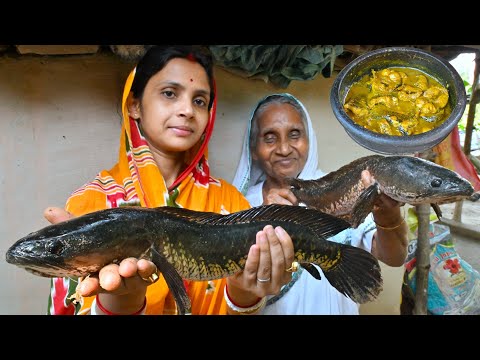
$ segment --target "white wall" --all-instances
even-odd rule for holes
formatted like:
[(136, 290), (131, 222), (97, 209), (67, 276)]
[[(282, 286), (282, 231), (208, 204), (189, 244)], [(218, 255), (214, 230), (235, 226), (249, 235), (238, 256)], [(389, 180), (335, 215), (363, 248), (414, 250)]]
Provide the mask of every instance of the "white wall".
[[(109, 54), (59, 57), (25, 56), (18, 58), (0, 57), (0, 195), (0, 280), (2, 287), (0, 294), (0, 314), (46, 314), (49, 279), (38, 277), (5, 262), (5, 252), (17, 239), (48, 224), (41, 214), (48, 205), (62, 206), (71, 192), (94, 177), (99, 170), (110, 167), (116, 162), (121, 118), (119, 113), (123, 84), (132, 66)], [(329, 101), (329, 92), (334, 78), (326, 79), (319, 75), (312, 81), (293, 81), (287, 89), (278, 89), (260, 80), (250, 80), (236, 76), (221, 68), (216, 68), (216, 74), (219, 93), (216, 124), (209, 151), (209, 158), (214, 175), (231, 181), (239, 158), (246, 120), (259, 98), (271, 93), (287, 91), (299, 98), (309, 110), (319, 142), (320, 165), (324, 171), (331, 171), (357, 158), (371, 153), (351, 140), (334, 117)], [(392, 268), (383, 265), (384, 290), (377, 301), (362, 306), (362, 313), (377, 314), (398, 314), (403, 268)]]

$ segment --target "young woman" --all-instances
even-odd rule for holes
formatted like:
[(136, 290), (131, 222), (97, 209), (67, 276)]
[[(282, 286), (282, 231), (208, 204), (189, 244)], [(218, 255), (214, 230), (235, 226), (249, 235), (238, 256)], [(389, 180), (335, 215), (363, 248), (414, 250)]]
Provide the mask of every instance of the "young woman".
[[(207, 156), (207, 146), (214, 126), (216, 102), (212, 58), (204, 48), (193, 46), (156, 46), (149, 49), (128, 77), (124, 88), (122, 105), (123, 121), (118, 162), (110, 169), (101, 171), (94, 180), (75, 191), (68, 199), (65, 210), (58, 208), (47, 208), (44, 215), (52, 224), (101, 209), (133, 205), (147, 207), (172, 206), (226, 214), (250, 208), (244, 196), (232, 185), (211, 176)], [(97, 276), (88, 277), (79, 282), (72, 279), (56, 278), (52, 280), (48, 314), (176, 314), (176, 304), (163, 277), (153, 263), (144, 259), (127, 258), (117, 264), (110, 264), (101, 269)], [(280, 228), (266, 227), (257, 234), (257, 242), (250, 249), (244, 270), (233, 276), (229, 288), (225, 289), (226, 279), (211, 281), (183, 281), (192, 305), (192, 314), (254, 314), (265, 304), (265, 295), (272, 294), (291, 280), (291, 273), (285, 271), (272, 279), (268, 287), (255, 280), (265, 277), (264, 268), (287, 269), (293, 260), (293, 246), (290, 237)], [(76, 305), (72, 298), (76, 291), (81, 297)]]

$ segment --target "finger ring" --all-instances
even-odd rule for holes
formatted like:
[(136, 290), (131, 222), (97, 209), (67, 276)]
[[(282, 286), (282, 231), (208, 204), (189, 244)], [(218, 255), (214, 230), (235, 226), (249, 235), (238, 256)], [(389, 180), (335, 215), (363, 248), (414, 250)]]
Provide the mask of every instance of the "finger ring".
[(257, 278), (257, 281), (261, 283), (263, 283), (270, 282), (271, 278), (272, 277), (269, 277), (266, 279)]
[(155, 272), (151, 274), (151, 275), (146, 278), (141, 278), (145, 281), (147, 281), (153, 284), (154, 283), (157, 281), (158, 281), (159, 277), (158, 269), (156, 266), (155, 271)]
[(299, 266), (298, 262), (294, 261), (293, 263), (292, 261), (291, 267), (285, 270), (288, 272), (295, 272), (297, 271)]

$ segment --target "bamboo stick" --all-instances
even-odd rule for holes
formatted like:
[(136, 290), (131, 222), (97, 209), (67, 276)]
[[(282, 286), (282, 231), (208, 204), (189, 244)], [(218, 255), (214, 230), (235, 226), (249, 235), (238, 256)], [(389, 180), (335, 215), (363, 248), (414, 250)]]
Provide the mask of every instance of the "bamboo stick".
[(427, 315), (428, 284), (428, 275), (430, 267), (430, 244), (428, 235), (430, 219), (430, 204), (423, 204), (415, 206), (418, 220), (418, 234), (416, 254), (416, 281), (415, 304), (413, 311), (414, 315)]

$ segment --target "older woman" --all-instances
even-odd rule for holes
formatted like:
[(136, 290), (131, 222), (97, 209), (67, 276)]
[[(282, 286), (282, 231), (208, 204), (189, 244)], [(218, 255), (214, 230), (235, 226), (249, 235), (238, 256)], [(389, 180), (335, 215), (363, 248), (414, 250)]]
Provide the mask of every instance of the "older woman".
[[(318, 168), (317, 141), (308, 112), (300, 101), (289, 93), (270, 95), (261, 100), (255, 108), (248, 124), (240, 160), (233, 183), (247, 198), (252, 206), (275, 203), (295, 205), (298, 201), (283, 180), (287, 177), (297, 177), (303, 179), (317, 179), (323, 174)], [(349, 228), (329, 239), (333, 241), (349, 244), (369, 251), (380, 260), (391, 266), (403, 266), (407, 251), (407, 228), (400, 211), (400, 204), (383, 194), (381, 200), (374, 210), (358, 228)], [(283, 287), (278, 295), (268, 297), (267, 304), (261, 314), (358, 314), (359, 306), (339, 292), (322, 275), (322, 280), (316, 280), (301, 268), (292, 276), (292, 281)], [(367, 184), (372, 181), (369, 173), (365, 172), (363, 181)], [(376, 228), (375, 222), (386, 226)]]

